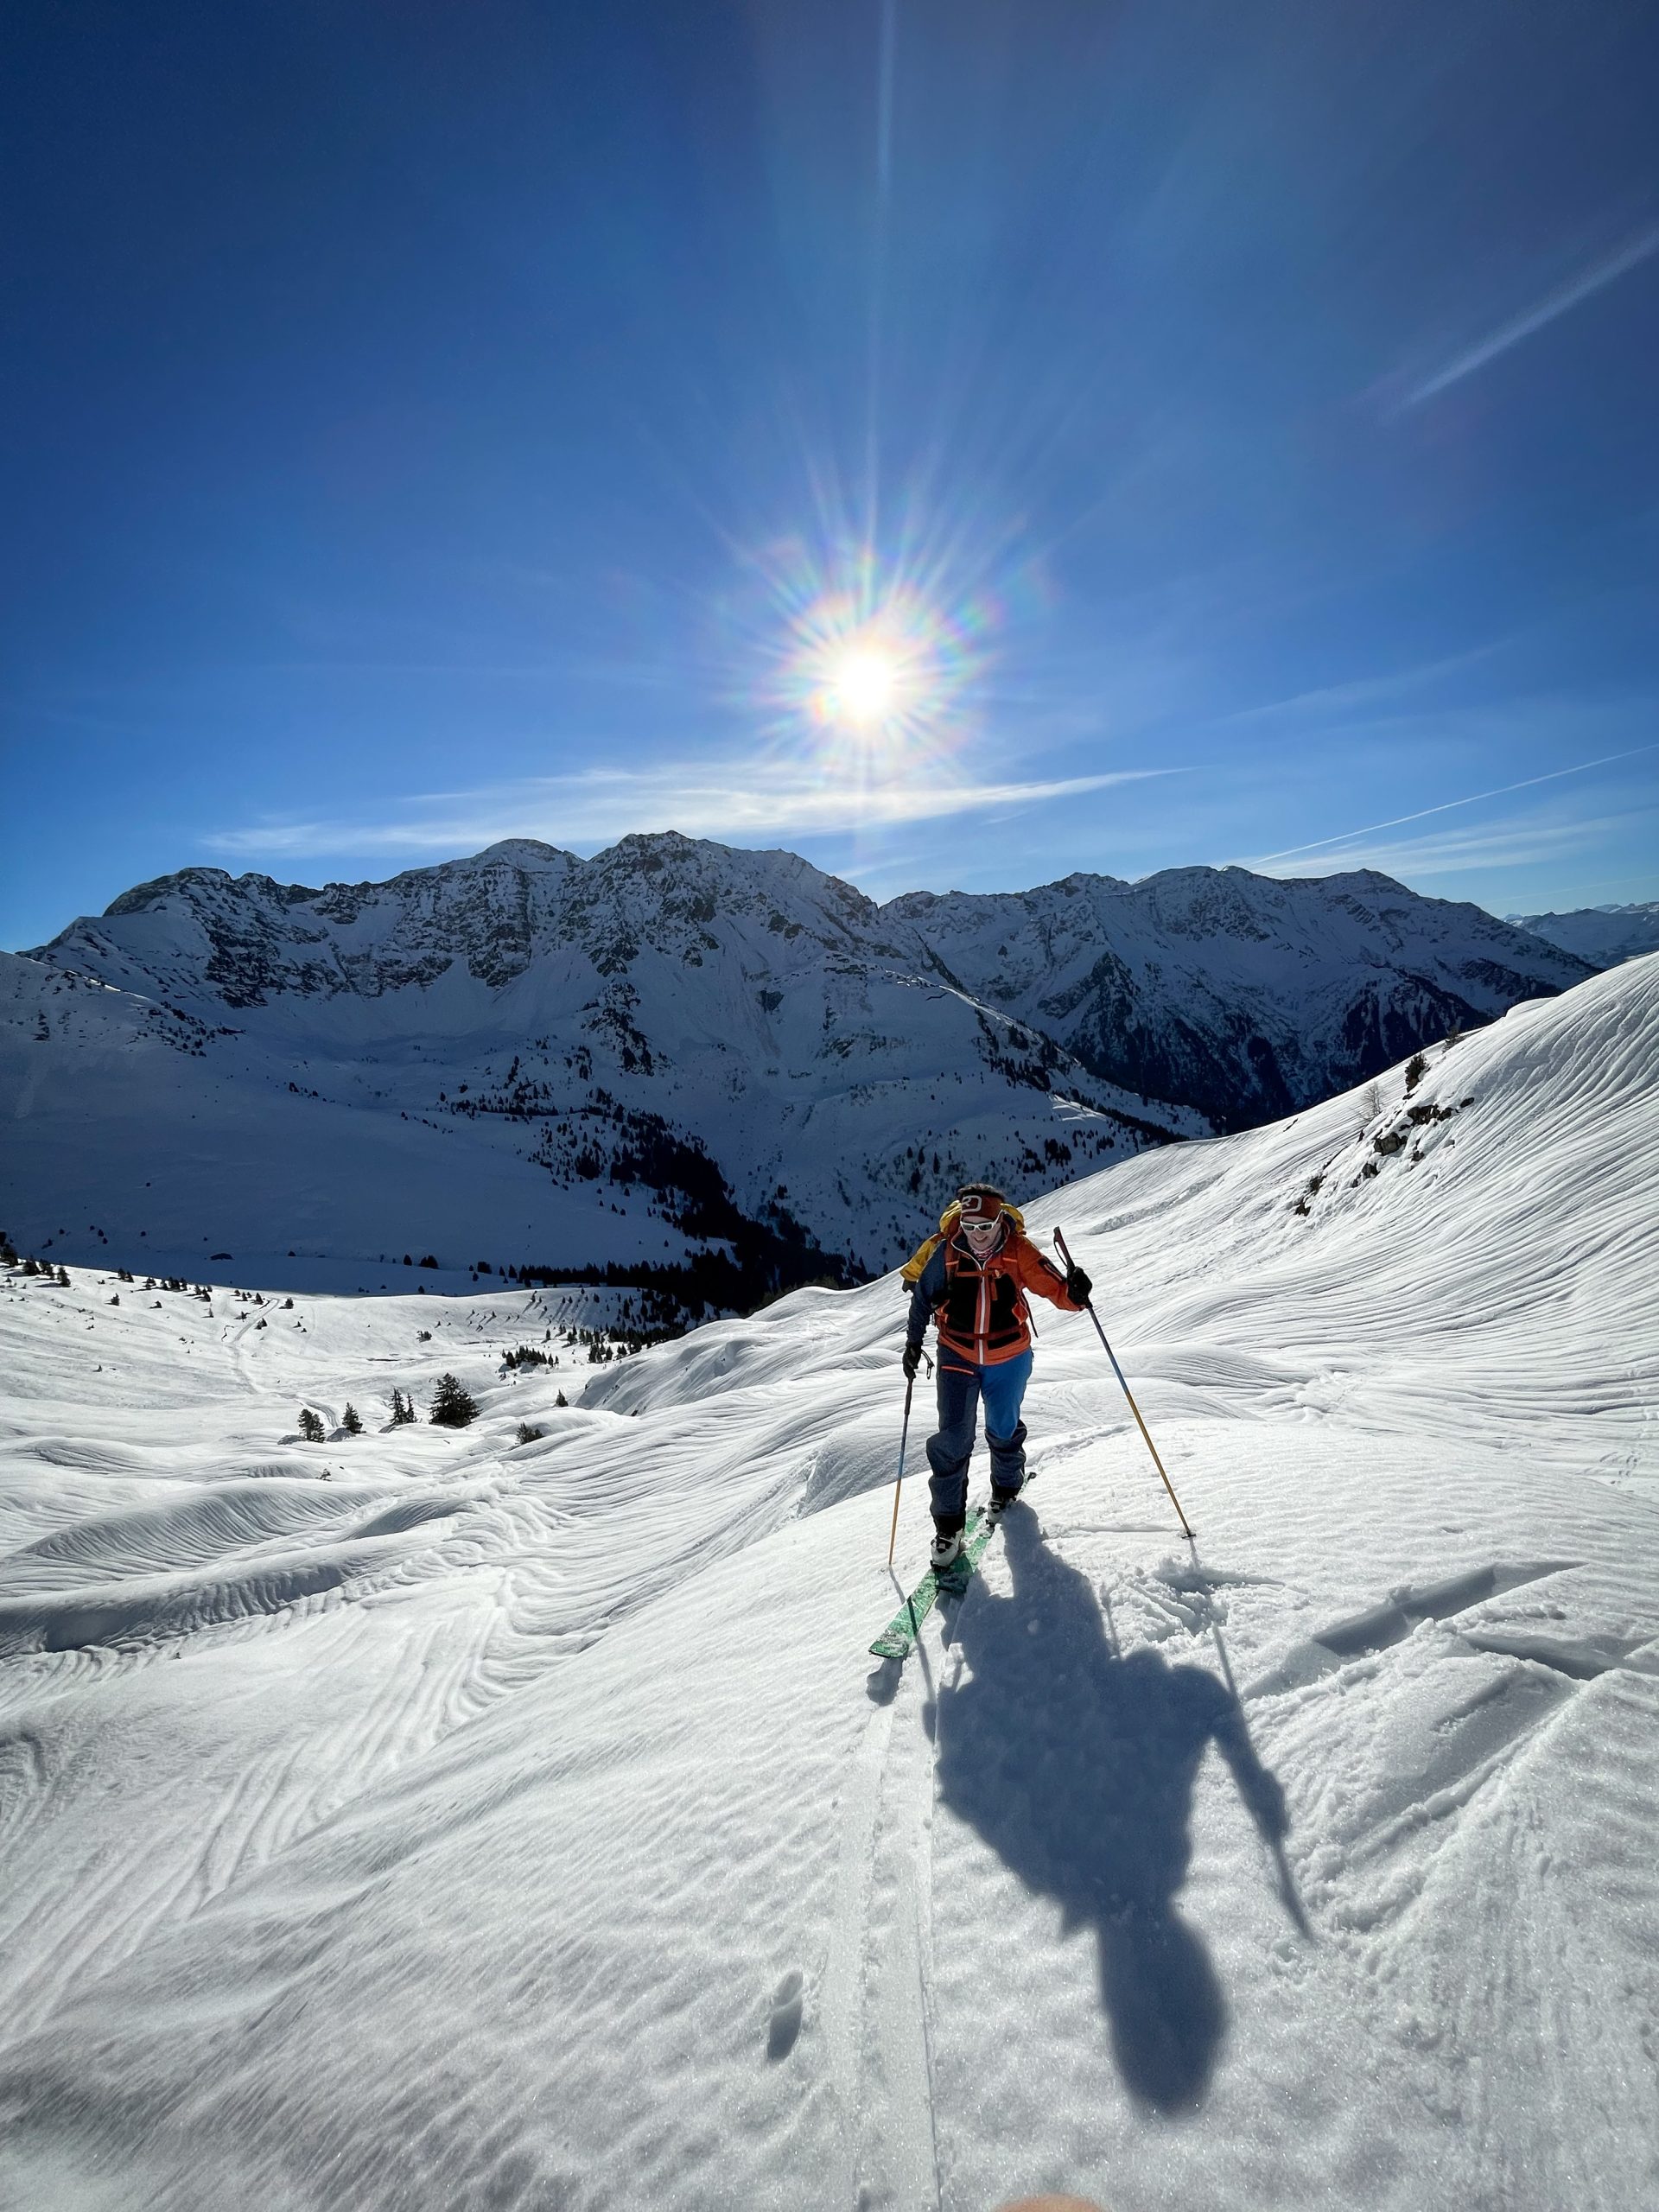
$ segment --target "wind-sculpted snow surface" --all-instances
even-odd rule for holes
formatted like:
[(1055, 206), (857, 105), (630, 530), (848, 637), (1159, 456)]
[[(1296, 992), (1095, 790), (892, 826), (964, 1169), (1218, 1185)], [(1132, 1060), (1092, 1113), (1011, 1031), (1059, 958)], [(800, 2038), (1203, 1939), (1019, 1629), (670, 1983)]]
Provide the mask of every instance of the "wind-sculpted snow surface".
[(308, 887), (195, 868), (137, 887), (28, 958), (0, 957), (0, 1099), (12, 1136), (0, 1173), (0, 1221), (26, 1243), (79, 1262), (117, 1255), (193, 1275), (218, 1251), (263, 1281), (307, 1288), (389, 1288), (386, 1268), (431, 1251), (454, 1288), (474, 1262), (677, 1266), (693, 1250), (751, 1243), (748, 1306), (780, 1283), (842, 1278), (903, 1257), (917, 1210), (937, 1211), (969, 1174), (1046, 1191), (1175, 1138), (1259, 1122), (1376, 1073), (1421, 1044), (1582, 980), (1586, 963), (1470, 906), (1424, 899), (1370, 872), (1281, 884), (1236, 869), (1170, 870), (1135, 885), (1081, 874), (1021, 895), (870, 899), (798, 858), (667, 836), (629, 838), (588, 861), (525, 840), (381, 883)]
[[(899, 1286), (814, 1291), (632, 1359), (572, 1371), (568, 1308), (526, 1297), (249, 1302), (13, 1278), (0, 1297), (4, 1440), (0, 1778), (0, 2203), (82, 2208), (857, 2207), (987, 2208), (1050, 2189), (1121, 2206), (1623, 2212), (1659, 2199), (1652, 1829), (1659, 1768), (1659, 961), (1647, 960), (1439, 1051), (1408, 1094), (1403, 1071), (1268, 1129), (1141, 1158), (1038, 1204), (1036, 1232), (1062, 1222), (1198, 1533), (1186, 1546), (1087, 1321), (1045, 1321), (1028, 1408), (1034, 1486), (904, 1669), (863, 1656), (895, 1599), (885, 1561), (900, 1397)], [(393, 1386), (424, 1398), (447, 1370), (480, 1401), (472, 1428), (380, 1427)], [(925, 1524), (917, 1424), (899, 1529), (899, 1578), (919, 1569)], [(503, 1371), (499, 1352), (533, 1338), (562, 1366)], [(309, 1446), (291, 1433), (304, 1403), (337, 1433)], [(337, 1433), (348, 1398), (370, 1433)]]

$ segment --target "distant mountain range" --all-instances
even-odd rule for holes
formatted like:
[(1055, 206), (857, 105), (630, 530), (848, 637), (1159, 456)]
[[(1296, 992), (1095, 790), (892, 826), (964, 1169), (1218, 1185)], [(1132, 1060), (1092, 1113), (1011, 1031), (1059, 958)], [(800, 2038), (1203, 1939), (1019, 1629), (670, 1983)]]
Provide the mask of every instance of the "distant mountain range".
[(1373, 872), (1280, 882), (1237, 869), (1172, 869), (1134, 884), (1083, 874), (1020, 894), (909, 894), (880, 906), (790, 853), (743, 851), (671, 834), (629, 837), (588, 860), (527, 840), (380, 882), (309, 887), (197, 868), (139, 886), (29, 955), (0, 957), (0, 1102), (11, 1133), (0, 1173), (0, 1224), (32, 1249), (271, 1283), (378, 1288), (429, 1255), (446, 1285), (510, 1265), (624, 1271), (736, 1269), (729, 1303), (804, 1277), (881, 1268), (912, 1246), (964, 1174), (989, 1175), (1027, 1197), (1152, 1145), (1258, 1124), (1353, 1085), (1424, 1044), (1585, 979), (1592, 963), (1473, 906), (1426, 899)]
[(1659, 949), (1659, 901), (1643, 904), (1611, 905), (1567, 912), (1510, 916), (1507, 920), (1603, 970)]

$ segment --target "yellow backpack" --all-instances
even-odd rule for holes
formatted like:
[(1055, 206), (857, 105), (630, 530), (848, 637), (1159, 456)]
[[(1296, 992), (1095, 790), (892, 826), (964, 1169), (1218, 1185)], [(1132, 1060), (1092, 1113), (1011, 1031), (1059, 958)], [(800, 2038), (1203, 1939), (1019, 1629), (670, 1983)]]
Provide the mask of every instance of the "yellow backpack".
[[(953, 1200), (941, 1217), (938, 1233), (928, 1238), (900, 1270), (902, 1281), (912, 1287), (918, 1281), (939, 1244), (953, 1232), (960, 1218), (960, 1203)], [(1017, 1232), (1024, 1234), (1023, 1216), (1020, 1209), (1005, 1200), (1002, 1206), (1002, 1215), (1012, 1222)]]

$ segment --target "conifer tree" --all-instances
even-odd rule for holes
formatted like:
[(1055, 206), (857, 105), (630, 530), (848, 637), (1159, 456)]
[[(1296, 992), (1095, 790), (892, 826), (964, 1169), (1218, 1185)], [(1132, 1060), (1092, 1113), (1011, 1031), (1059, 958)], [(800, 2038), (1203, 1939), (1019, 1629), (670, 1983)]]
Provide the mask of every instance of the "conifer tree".
[(355, 1436), (363, 1433), (363, 1423), (353, 1405), (348, 1401), (343, 1410), (341, 1427), (347, 1434)]
[(324, 1440), (325, 1432), (321, 1418), (312, 1408), (302, 1408), (299, 1418), (300, 1434), (304, 1440), (314, 1443)]
[(475, 1402), (452, 1374), (441, 1375), (435, 1387), (429, 1417), (430, 1424), (460, 1428), (468, 1425), (477, 1417), (478, 1408)]

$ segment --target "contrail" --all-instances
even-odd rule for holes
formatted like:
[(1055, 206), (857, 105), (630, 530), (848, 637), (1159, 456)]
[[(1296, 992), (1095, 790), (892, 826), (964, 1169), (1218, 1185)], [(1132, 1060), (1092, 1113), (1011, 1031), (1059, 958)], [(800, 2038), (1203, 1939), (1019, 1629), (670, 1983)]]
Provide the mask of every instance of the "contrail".
[(1659, 251), (1659, 225), (1645, 231), (1567, 284), (1553, 292), (1524, 315), (1504, 325), (1410, 391), (1401, 404), (1402, 410), (1418, 404), (1471, 374)]
[(1389, 827), (1400, 826), (1447, 810), (1573, 775), (1659, 749), (1659, 741), (1650, 744), (1529, 779), (1369, 825), (1262, 856), (1251, 865), (1257, 866), (1344, 842)]

